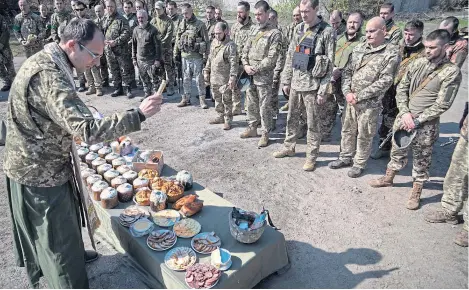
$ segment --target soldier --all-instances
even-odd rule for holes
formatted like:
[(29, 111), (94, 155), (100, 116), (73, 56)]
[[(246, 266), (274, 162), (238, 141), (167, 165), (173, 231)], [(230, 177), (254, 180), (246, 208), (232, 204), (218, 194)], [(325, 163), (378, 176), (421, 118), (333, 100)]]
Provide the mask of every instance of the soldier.
[(162, 46), (157, 29), (148, 22), (148, 13), (144, 10), (138, 10), (137, 15), (138, 25), (133, 32), (132, 41), (132, 58), (134, 66), (138, 67), (140, 76), (143, 83), (144, 93), (144, 97), (142, 100), (150, 96), (153, 88), (154, 93), (157, 91), (161, 80), (163, 76), (161, 75), (162, 61), (161, 53), (162, 51)]
[(161, 1), (157, 1), (155, 4), (155, 10), (154, 17), (150, 22), (157, 30), (159, 34), (161, 41), (161, 49), (162, 59), (164, 63), (165, 77), (167, 81), (167, 95), (171, 97), (174, 93), (174, 87), (175, 77), (174, 68), (172, 63), (173, 59), (172, 42), (171, 44), (174, 29), (173, 25), (173, 21), (166, 15), (164, 3)]
[(454, 17), (455, 16), (451, 16), (443, 20), (440, 25), (439, 29), (446, 29), (450, 33), (451, 37), (447, 52), (447, 56), (450, 60), (452, 62), (457, 65), (461, 68), (464, 63), (468, 53), (468, 40), (460, 36), (458, 30), (459, 22), (458, 18)]
[[(176, 2), (172, 1), (168, 1), (170, 2), (167, 2), (167, 6), (166, 8), (168, 16), (170, 17), (173, 22), (173, 25), (175, 31), (178, 27), (180, 22), (182, 21), (183, 17), (177, 13), (177, 6)], [(176, 38), (176, 33), (173, 33), (172, 42), (173, 48)]]
[(133, 67), (131, 57), (131, 53), (128, 48), (128, 44), (130, 36), (130, 32), (129, 25), (126, 19), (118, 13), (117, 14), (115, 0), (106, 0), (106, 6), (107, 14), (103, 22), (103, 28), (105, 36), (105, 53), (108, 65), (112, 75), (115, 91), (111, 93), (111, 97), (116, 97), (125, 94), (129, 99), (134, 97), (130, 87), (132, 82), (131, 73)]
[(215, 25), (217, 22), (214, 16), (215, 11), (215, 7), (211, 5), (208, 5), (206, 8), (206, 16), (205, 25), (208, 35), (210, 41), (212, 41), (214, 38), (214, 29)]
[(3, 166), (7, 179), (7, 190), (13, 229), (15, 255), (18, 266), (25, 267), (31, 288), (39, 288), (39, 278), (44, 275), (49, 288), (89, 288), (85, 263), (98, 258), (97, 253), (93, 251), (85, 251), (80, 226), (80, 214), (87, 215), (80, 210), (80, 202), (77, 198), (76, 178), (70, 156), (72, 148), (73, 136), (79, 136), (87, 143), (100, 142), (140, 130), (142, 122), (161, 110), (162, 95), (152, 97), (135, 109), (113, 114), (107, 118), (96, 120), (89, 109), (76, 94), (72, 68), (82, 70), (97, 63), (103, 52), (103, 35), (91, 20), (83, 19), (75, 19), (62, 31), (60, 44), (52, 43), (47, 44), (44, 49), (24, 62), (13, 84), (9, 99), (9, 107), (7, 119), (7, 134)]
[(380, 8), (380, 17), (385, 20), (386, 24), (386, 40), (396, 45), (398, 45), (402, 38), (403, 37), (401, 29), (394, 23), (393, 18), (395, 14), (394, 11), (394, 5), (391, 3), (384, 3)]
[[(250, 16), (250, 5), (247, 1), (242, 1), (238, 3), (237, 10), (237, 22), (233, 25), (231, 29), (230, 34), (231, 39), (236, 43), (237, 53), (239, 59), (238, 80), (244, 71), (244, 69), (241, 60), (242, 52), (245, 45), (249, 36), (255, 28), (255, 27)], [(241, 105), (241, 93), (238, 87), (236, 85), (232, 91), (233, 109), (233, 116), (242, 114)], [(245, 102), (245, 107), (247, 112), (247, 102)]]
[[(102, 86), (103, 87), (108, 87), (109, 85), (109, 77), (107, 61), (105, 56), (100, 57), (100, 63), (99, 67)], [(94, 10), (96, 18), (93, 20), (102, 31), (103, 31), (102, 24), (103, 26), (104, 16), (104, 7), (101, 5), (95, 5)]]
[(417, 59), (410, 64), (397, 89), (396, 98), (399, 113), (394, 124), (393, 132), (400, 129), (416, 133), (410, 145), (403, 148), (398, 147), (395, 141), (392, 145), (391, 159), (388, 164), (385, 176), (369, 181), (371, 187), (383, 187), (392, 186), (395, 175), (406, 166), (409, 147), (413, 149), (413, 168), (412, 172), (413, 186), (406, 208), (412, 210), (418, 209), (424, 181), (428, 180), (429, 176), (428, 171), (430, 167), (432, 156), (432, 148), (439, 135), (439, 117), (450, 108), (457, 94), (462, 77), (458, 66), (450, 62), (445, 55), (451, 35), (445, 30), (439, 29), (430, 33), (424, 41), (426, 57)]
[(60, 38), (62, 31), (65, 27), (70, 21), (73, 17), (73, 16), (67, 9), (66, 11), (64, 0), (54, 0), (55, 9), (55, 13), (52, 14), (51, 19), (51, 36), (52, 40), (58, 43), (60, 42)]
[(9, 26), (5, 17), (0, 14), (0, 79), (2, 79), (4, 85), (0, 89), (1, 92), (10, 91), (11, 85), (16, 75), (13, 60), (13, 55), (9, 45), (10, 33)]
[(243, 49), (241, 60), (245, 71), (251, 77), (251, 82), (246, 93), (248, 108), (248, 126), (245, 131), (241, 134), (241, 138), (257, 137), (257, 126), (261, 123), (262, 135), (258, 143), (258, 147), (267, 147), (269, 140), (269, 134), (272, 129), (272, 83), (274, 70), (278, 57), (279, 53), (282, 48), (282, 36), (280, 31), (272, 26), (268, 19), (270, 7), (266, 1), (260, 0), (255, 5), (255, 16), (258, 24), (249, 37), (246, 44)]
[(185, 2), (181, 7), (184, 18), (178, 26), (175, 46), (174, 51), (175, 63), (182, 62), (183, 80), (184, 92), (180, 103), (176, 106), (183, 107), (190, 104), (190, 98), (192, 78), (193, 76), (196, 82), (201, 109), (209, 109), (205, 101), (204, 82), (202, 72), (204, 63), (208, 56), (209, 50), (209, 41), (206, 28), (203, 22), (197, 19), (193, 12), (191, 5)]
[(344, 109), (345, 105), (345, 97), (342, 92), (341, 86), (342, 82), (341, 74), (349, 61), (349, 58), (353, 50), (362, 40), (363, 35), (361, 29), (363, 18), (361, 14), (356, 12), (350, 14), (347, 20), (347, 25), (346, 30), (344, 33), (337, 35), (335, 56), (334, 61), (334, 67), (330, 81), (330, 94), (320, 112), (322, 135), (322, 141), (327, 142), (331, 141), (331, 133), (334, 126), (335, 126), (337, 114), (339, 110), (339, 106)]
[(21, 0), (17, 3), (21, 11), (16, 17), (15, 16), (13, 27), (14, 34), (18, 41), (24, 48), (27, 59), (28, 58), (42, 49), (42, 40), (44, 37), (44, 31), (41, 22), (40, 16), (30, 12), (29, 3), (25, 0)]
[[(392, 127), (399, 110), (398, 110), (396, 102), (396, 89), (410, 63), (417, 58), (426, 56), (422, 37), (423, 33), (424, 25), (420, 20), (413, 20), (405, 24), (404, 33), (404, 39), (400, 47), (400, 52), (402, 60), (399, 66), (397, 74), (394, 79), (394, 83), (387, 91), (384, 96), (383, 101), (382, 121), (378, 132), (380, 140), (381, 148), (378, 148), (370, 157), (374, 159), (378, 159), (389, 156), (392, 145), (390, 138), (387, 138), (388, 134), (392, 131)], [(387, 139), (389, 139), (384, 144), (382, 143)]]
[[(80, 1), (74, 1), (73, 5), (72, 6), (75, 13), (75, 17), (71, 19), (75, 19), (78, 18), (83, 19), (87, 18), (86, 15), (86, 7), (84, 3)], [(83, 71), (77, 71), (77, 77), (79, 81), (79, 87), (77, 90), (78, 92), (82, 92), (86, 91), (86, 81), (85, 72)], [(89, 79), (94, 83), (90, 87), (90, 91), (95, 91), (94, 87), (95, 85), (93, 79)], [(100, 88), (101, 84), (97, 82), (96, 85)]]
[(332, 65), (334, 58), (334, 36), (332, 28), (318, 16), (319, 0), (301, 0), (300, 9), (304, 22), (295, 28), (295, 34), (289, 48), (285, 65), (285, 69), (282, 74), (282, 84), (284, 84), (284, 91), (290, 94), (287, 122), (286, 135), (283, 149), (273, 154), (276, 159), (295, 155), (295, 148), (300, 128), (300, 114), (307, 115), (307, 145), (306, 160), (302, 170), (311, 171), (315, 170), (315, 163), (318, 156), (321, 139), (321, 126), (319, 116), (321, 105), (325, 103), (326, 91), (332, 71)]
[(340, 35), (341, 35), (346, 31), (347, 25), (346, 21), (344, 20), (342, 16), (342, 12), (338, 11), (339, 10), (334, 10), (330, 15), (330, 25), (332, 26), (334, 33), (334, 38), (336, 38)]
[(223, 19), (222, 20), (223, 13), (221, 8), (216, 8), (215, 11), (215, 20), (218, 22), (216, 23), (221, 22), (222, 22), (226, 24), (229, 29), (229, 26), (227, 22)]
[[(299, 6), (296, 6), (293, 10), (292, 14), (293, 22), (289, 25), (287, 26), (285, 34), (285, 39), (288, 44), (287, 44), (286, 48), (288, 49), (288, 47), (292, 40), (293, 40), (295, 27), (299, 24), (303, 22), (300, 12)], [(284, 96), (287, 100), (287, 103), (279, 109), (281, 110), (279, 111), (288, 111), (288, 101), (289, 97), (284, 92)]]
[[(133, 3), (129, 0), (124, 3), (123, 8), (124, 11), (123, 16), (128, 22), (129, 26), (129, 33), (132, 37), (133, 31), (138, 24), (137, 18), (135, 13), (132, 12), (133, 8)], [(131, 83), (130, 87), (136, 87), (136, 83), (135, 68), (134, 66), (130, 71)], [(128, 44), (130, 53), (132, 50), (132, 39), (130, 38)]]
[(361, 175), (371, 152), (372, 141), (376, 130), (378, 118), (382, 108), (382, 99), (387, 89), (391, 86), (400, 61), (398, 47), (385, 40), (386, 30), (386, 23), (381, 17), (374, 17), (366, 24), (366, 42), (358, 44), (354, 49), (346, 66), (342, 73), (342, 91), (346, 98), (347, 103), (341, 135), (341, 151), (338, 159), (329, 163), (331, 170), (354, 165), (348, 172), (349, 177), (356, 178)]
[(231, 96), (233, 87), (236, 85), (238, 69), (238, 62), (236, 46), (230, 38), (228, 34), (229, 32), (228, 26), (223, 22), (217, 22), (214, 29), (215, 37), (211, 44), (210, 52), (208, 60), (204, 70), (204, 78), (206, 85), (210, 85), (215, 101), (215, 109), (218, 116), (208, 122), (211, 124), (224, 124), (223, 129), (226, 130), (230, 130), (233, 117), (232, 114), (232, 100)]
[(43, 27), (44, 33), (45, 31), (43, 43), (46, 44), (52, 41), (51, 36), (51, 24), (50, 19), (51, 21), (51, 15), (50, 15), (47, 7), (45, 4), (41, 4), (39, 7), (40, 16), (41, 18), (41, 22)]

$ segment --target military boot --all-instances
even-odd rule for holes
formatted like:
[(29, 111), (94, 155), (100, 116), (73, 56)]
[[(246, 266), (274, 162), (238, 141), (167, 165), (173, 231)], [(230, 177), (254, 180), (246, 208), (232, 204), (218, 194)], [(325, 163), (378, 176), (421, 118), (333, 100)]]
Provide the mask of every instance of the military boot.
[(328, 164), (328, 167), (332, 169), (338, 169), (340, 168), (352, 166), (353, 162), (351, 160), (349, 161), (344, 160), (340, 159), (338, 159), (333, 161)]
[(96, 89), (91, 87), (85, 92), (85, 95), (91, 95), (96, 94)]
[(85, 83), (80, 83), (80, 85), (77, 91), (79, 92), (83, 92), (87, 90), (86, 89)]
[(123, 89), (121, 85), (119, 85), (115, 86), (116, 90), (112, 93), (111, 92), (111, 97), (115, 97), (123, 95), (124, 93)]
[(348, 172), (349, 173), (347, 173), (350, 178), (358, 178), (363, 173), (363, 169), (358, 167), (353, 166)]
[(388, 168), (387, 167), (385, 175), (377, 179), (374, 179), (370, 180), (368, 184), (372, 187), (374, 188), (387, 187), (393, 186), (393, 180), (395, 176), (397, 173), (398, 172)]
[(248, 126), (244, 132), (242, 133), (241, 133), (240, 137), (244, 139), (245, 138), (253, 137), (257, 137), (257, 126)]
[(258, 143), (258, 147), (267, 147), (269, 140), (269, 133), (262, 133), (262, 135)]
[(189, 97), (187, 95), (183, 94), (181, 100), (180, 104), (179, 102), (177, 106), (178, 107), (184, 107), (189, 105), (190, 104)]
[(210, 120), (209, 123), (210, 124), (223, 124), (224, 122), (224, 118), (223, 116), (219, 116), (217, 117), (216, 117)]
[(106, 80), (103, 80), (102, 87), (109, 87), (109, 82), (106, 78)]
[(132, 93), (131, 91), (131, 87), (129, 86), (125, 87), (124, 86), (124, 90), (128, 99), (133, 99), (135, 97)]
[(278, 158), (291, 157), (295, 156), (295, 149), (289, 149), (284, 147), (282, 150), (274, 152), (273, 155), (274, 158)]
[(199, 96), (200, 106), (203, 109), (208, 109), (208, 105), (206, 103), (204, 96)]
[(423, 187), (423, 183), (414, 181), (412, 191), (406, 205), (406, 208), (410, 210), (415, 210), (419, 208), (419, 204), (422, 191)]
[(285, 111), (283, 112), (288, 111), (289, 108), (288, 101), (285, 105), (280, 108), (280, 111)]
[(458, 224), (458, 219), (456, 214), (451, 213), (446, 210), (442, 208), (439, 209), (428, 213), (427, 213), (424, 218), (427, 222), (432, 223), (447, 223), (455, 225)]
[(382, 148), (378, 148), (377, 150), (370, 155), (371, 158), (376, 160), (379, 159), (383, 158), (391, 156), (390, 155), (390, 150), (387, 150)]
[(306, 161), (303, 166), (303, 170), (306, 171), (314, 171), (315, 167), (315, 162), (311, 159), (307, 158)]
[(96, 90), (96, 95), (99, 96), (103, 96), (103, 92), (102, 89), (98, 88)]
[(468, 247), (468, 231), (464, 229), (462, 231), (458, 232), (453, 242), (462, 247)]
[(171, 96), (174, 95), (175, 91), (174, 92), (174, 87), (171, 85), (170, 84), (167, 88), (167, 96)]

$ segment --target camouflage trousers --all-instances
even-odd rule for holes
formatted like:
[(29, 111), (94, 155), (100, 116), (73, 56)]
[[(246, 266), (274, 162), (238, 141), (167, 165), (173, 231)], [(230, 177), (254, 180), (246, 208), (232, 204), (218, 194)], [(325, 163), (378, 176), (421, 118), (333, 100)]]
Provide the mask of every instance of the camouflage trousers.
[(225, 122), (231, 122), (233, 119), (233, 115), (232, 113), (233, 109), (232, 94), (232, 90), (226, 87), (228, 85), (224, 85), (227, 89), (224, 90), (224, 94), (220, 92), (220, 87), (223, 87), (222, 86), (215, 84), (211, 84), (211, 88), (212, 94), (215, 100), (215, 110), (219, 116), (224, 118)]
[(353, 160), (353, 166), (364, 169), (371, 152), (373, 138), (376, 132), (378, 119), (381, 108), (374, 108), (356, 109), (355, 106), (347, 104), (345, 112), (345, 116), (342, 127), (341, 136), (342, 136), (341, 143), (341, 151), (339, 157), (339, 159), (349, 162)]
[(107, 63), (111, 72), (114, 86), (116, 87), (120, 85), (125, 86), (130, 86), (132, 81), (132, 76), (134, 69), (129, 52), (120, 51), (117, 49), (106, 46), (105, 51)]
[(273, 82), (272, 87), (272, 98), (271, 102), (272, 106), (272, 110), (273, 116), (276, 116), (278, 114), (279, 106), (279, 94), (278, 94), (280, 87), (280, 83), (278, 82)]
[(443, 208), (452, 214), (458, 214), (460, 210), (464, 207), (464, 228), (468, 230), (468, 209), (467, 205), (468, 189), (468, 141), (461, 136), (459, 139), (453, 154), (450, 166), (444, 180), (443, 189), (444, 193), (441, 202)]
[(107, 60), (105, 56), (104, 56), (100, 58), (100, 63), (99, 70), (100, 68), (101, 78), (102, 82), (109, 81), (109, 76)]
[(42, 50), (44, 48), (39, 44), (31, 44), (33, 45), (24, 46), (24, 47), (26, 58), (28, 58), (35, 54), (36, 53)]
[(76, 71), (78, 80), (79, 80), (79, 83), (80, 87), (83, 86), (85, 86), (86, 82), (85, 72), (80, 71)]
[(154, 61), (147, 62), (141, 61), (137, 61), (139, 74), (143, 84), (143, 88), (145, 93), (151, 93), (152, 90), (157, 91), (161, 82), (162, 78), (162, 76), (159, 72), (159, 68), (154, 65)]
[(336, 123), (336, 119), (338, 111), (338, 104), (336, 100), (334, 95), (330, 94), (329, 94), (319, 113), (320, 116), (321, 130), (323, 137), (329, 137), (331, 134), (332, 130)]
[(246, 92), (246, 99), (248, 108), (247, 113), (247, 118), (249, 126), (252, 127), (257, 128), (258, 124), (261, 124), (261, 129), (263, 134), (272, 131), (272, 106), (271, 102), (272, 94), (272, 89), (271, 85), (254, 85), (252, 82)]
[[(382, 119), (380, 127), (378, 130), (379, 137), (380, 139), (380, 143), (385, 139), (392, 128), (399, 111), (397, 105), (395, 97), (396, 93), (394, 85), (387, 90), (382, 101), (383, 106), (382, 115)], [(391, 139), (383, 145), (382, 150), (390, 150), (392, 146)]]
[(16, 75), (16, 74), (13, 61), (13, 54), (8, 44), (0, 53), (0, 79), (2, 79), (5, 85), (11, 85)]
[[(410, 148), (412, 148), (413, 156), (413, 163), (412, 176), (415, 182), (423, 182), (429, 179), (429, 174), (428, 172), (431, 164), (432, 158), (433, 145), (438, 138), (439, 134), (439, 120), (434, 120), (430, 122), (423, 123), (420, 128), (416, 129), (416, 135), (411, 144), (407, 147), (403, 149), (399, 149), (393, 142), (391, 152), (390, 161), (387, 166), (390, 169), (397, 171), (401, 170), (408, 164), (408, 152)], [(395, 121), (393, 129), (394, 131), (398, 129), (400, 125), (400, 118)]]
[(203, 67), (203, 59), (192, 59), (182, 58), (183, 83), (184, 90), (184, 94), (190, 98), (191, 92), (192, 82), (192, 78), (196, 79), (195, 80), (198, 92), (198, 96), (205, 96), (205, 86), (202, 73)]
[(89, 88), (92, 89), (101, 89), (102, 87), (102, 79), (101, 77), (100, 66), (93, 66), (85, 71), (85, 75), (88, 85)]
[(321, 127), (319, 110), (322, 110), (322, 106), (317, 104), (317, 91), (299, 92), (291, 88), (289, 99), (289, 105), (286, 128), (286, 138), (284, 142), (285, 148), (292, 150), (295, 148), (298, 137), (297, 137), (302, 125), (301, 122), (302, 116), (306, 116), (307, 132), (307, 136), (306, 138), (307, 142), (306, 157), (314, 162), (317, 158), (319, 154), (319, 150), (322, 136), (321, 133)]
[(165, 78), (167, 81), (169, 87), (173, 87), (174, 86), (175, 78), (175, 72), (173, 64), (173, 55), (172, 51), (169, 47), (168, 49), (163, 49), (163, 59), (166, 76)]
[[(232, 91), (233, 110), (234, 111), (241, 111), (241, 104), (242, 98), (240, 89), (239, 89), (236, 85)], [(245, 105), (245, 111), (247, 111), (247, 102)]]

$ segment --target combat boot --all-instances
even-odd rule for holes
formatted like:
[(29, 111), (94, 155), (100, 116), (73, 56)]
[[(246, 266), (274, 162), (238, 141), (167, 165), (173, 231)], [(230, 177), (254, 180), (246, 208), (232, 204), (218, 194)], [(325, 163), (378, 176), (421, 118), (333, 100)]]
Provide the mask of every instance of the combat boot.
[(170, 86), (167, 87), (167, 96), (171, 96), (174, 95), (175, 91), (174, 92), (174, 87), (170, 85)]
[(406, 205), (406, 208), (410, 210), (415, 210), (419, 208), (420, 199), (423, 187), (423, 183), (421, 182), (415, 182), (414, 180), (412, 191)]
[(315, 167), (315, 162), (311, 159), (307, 158), (305, 164), (303, 166), (303, 170), (306, 171), (314, 171)]
[(206, 103), (204, 96), (199, 96), (200, 106), (203, 109), (208, 109), (208, 105)]
[(269, 140), (269, 133), (262, 133), (262, 135), (258, 143), (258, 147), (267, 147)]
[(385, 187), (389, 187), (393, 186), (393, 180), (395, 176), (397, 173), (398, 172), (388, 168), (387, 167), (385, 175), (377, 179), (374, 179), (370, 180), (368, 184), (372, 187), (375, 188)]
[(273, 155), (274, 158), (278, 158), (291, 157), (295, 156), (295, 149), (289, 149), (284, 147), (282, 150), (274, 152)]
[(185, 95), (182, 95), (181, 101), (182, 102), (178, 103), (177, 107), (184, 107), (190, 104), (189, 98)]
[(106, 78), (106, 80), (103, 80), (102, 87), (109, 87), (109, 82)]
[(111, 97), (115, 97), (120, 96), (124, 94), (123, 89), (121, 85), (117, 85), (119, 86), (116, 86), (116, 90), (112, 93), (111, 92)]
[(449, 213), (449, 212), (442, 208), (439, 209), (428, 213), (427, 213), (424, 218), (427, 222), (432, 223), (447, 223), (455, 225), (458, 224), (458, 220), (456, 214)]
[(224, 118), (223, 116), (219, 116), (217, 117), (216, 117), (210, 120), (209, 123), (210, 124), (223, 124), (224, 122)]
[(351, 178), (358, 178), (363, 173), (363, 169), (358, 167), (353, 166), (348, 172), (348, 176)]
[(282, 112), (288, 111), (289, 108), (288, 101), (285, 105), (280, 108), (280, 111), (284, 111)]
[(242, 133), (241, 133), (240, 137), (244, 139), (245, 138), (253, 137), (257, 137), (257, 126), (248, 126), (244, 132)]
[(380, 150), (379, 148), (369, 156), (371, 157), (371, 158), (376, 160), (379, 159), (390, 156), (390, 150), (388, 150), (381, 148)]
[(83, 92), (86, 91), (86, 87), (84, 83), (81, 83), (77, 91), (79, 92)]
[(352, 166), (352, 161), (347, 161), (340, 159), (338, 159), (333, 161), (328, 164), (328, 167), (332, 169), (338, 169), (340, 168)]
[(96, 89), (96, 95), (99, 96), (103, 96), (103, 92), (102, 89)]
[(131, 91), (131, 87), (129, 86), (125, 87), (124, 86), (124, 90), (128, 99), (133, 99), (135, 97), (132, 93)]
[(93, 88), (90, 87), (85, 93), (85, 95), (91, 95), (96, 94), (96, 90), (97, 89)]
[(468, 231), (464, 229), (462, 231), (458, 232), (453, 242), (462, 247), (468, 247)]

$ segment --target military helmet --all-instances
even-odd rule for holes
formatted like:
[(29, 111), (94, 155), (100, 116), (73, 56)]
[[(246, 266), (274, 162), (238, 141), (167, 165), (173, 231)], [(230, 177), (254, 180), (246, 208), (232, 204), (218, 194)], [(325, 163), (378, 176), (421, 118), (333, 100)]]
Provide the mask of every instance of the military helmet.
[(404, 149), (408, 147), (412, 142), (416, 135), (416, 131), (415, 130), (409, 131), (403, 129), (399, 129), (394, 132), (392, 140), (393, 144), (397, 146), (397, 148), (402, 149)]

